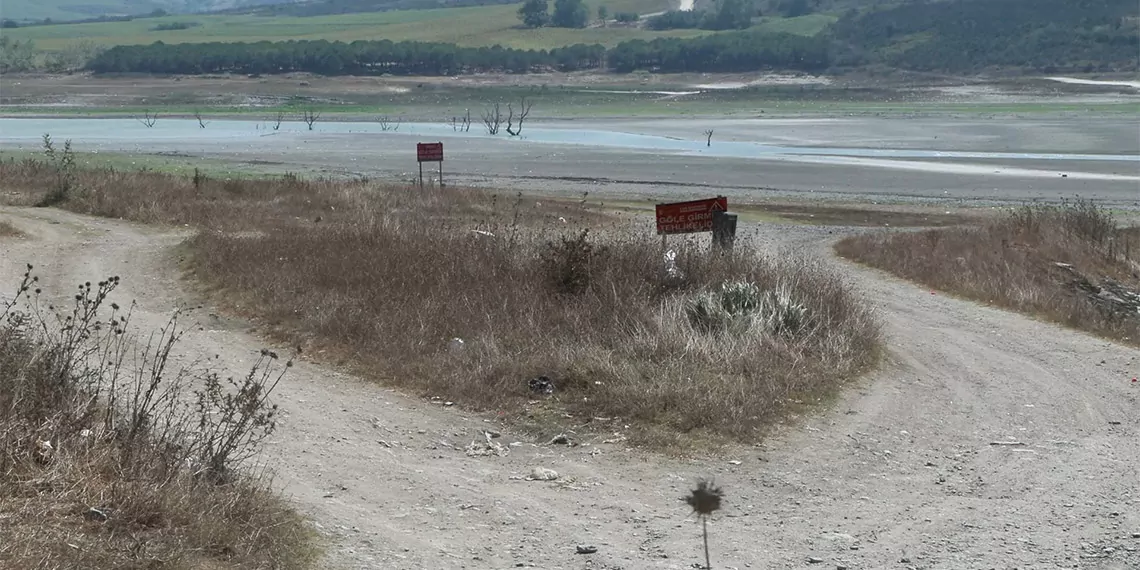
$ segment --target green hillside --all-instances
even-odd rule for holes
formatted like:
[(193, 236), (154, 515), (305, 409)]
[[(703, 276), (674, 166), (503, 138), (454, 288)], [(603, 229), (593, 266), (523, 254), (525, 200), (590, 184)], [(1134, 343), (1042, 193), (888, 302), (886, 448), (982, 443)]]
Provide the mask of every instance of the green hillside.
[[(699, 30), (681, 30), (661, 33), (628, 26), (591, 27), (584, 29), (549, 28), (518, 29), (517, 4), (426, 10), (410, 10), (306, 17), (243, 15), (189, 15), (136, 19), (131, 21), (35, 26), (4, 30), (3, 35), (14, 41), (34, 41), (38, 50), (58, 51), (79, 40), (89, 40), (104, 46), (146, 44), (161, 41), (168, 44), (212, 42), (310, 40), (346, 41), (387, 39), (394, 41), (414, 40), (453, 43), (466, 46), (489, 46), (498, 44), (507, 47), (534, 49), (557, 47), (578, 43), (612, 45), (631, 39), (651, 39), (655, 37), (691, 37), (707, 33)], [(673, 5), (675, 0), (588, 0), (591, 12), (596, 14), (596, 6), (604, 3), (612, 13), (623, 11), (646, 13), (663, 10)], [(182, 30), (156, 30), (173, 23), (185, 23), (191, 26)], [(806, 27), (820, 29), (818, 20)]]

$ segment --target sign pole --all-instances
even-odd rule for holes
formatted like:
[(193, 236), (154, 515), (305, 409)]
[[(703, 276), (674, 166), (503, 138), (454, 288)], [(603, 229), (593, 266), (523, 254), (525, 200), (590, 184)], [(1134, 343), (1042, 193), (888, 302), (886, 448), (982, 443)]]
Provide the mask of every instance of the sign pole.
[(424, 187), (423, 174), (423, 162), (439, 162), (439, 186), (442, 188), (444, 184), (442, 176), (442, 163), (444, 159), (443, 142), (437, 142), (435, 143), (417, 143), (417, 160), (419, 164), (419, 185), (421, 189)]

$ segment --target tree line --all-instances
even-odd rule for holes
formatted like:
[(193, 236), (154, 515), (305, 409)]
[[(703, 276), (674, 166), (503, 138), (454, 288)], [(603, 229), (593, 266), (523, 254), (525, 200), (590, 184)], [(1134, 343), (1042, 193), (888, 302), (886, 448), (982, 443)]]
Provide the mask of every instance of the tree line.
[(754, 6), (753, 0), (718, 0), (710, 10), (690, 10), (686, 11), (672, 10), (648, 19), (647, 26), (652, 30), (686, 29), (724, 30), (735, 29), (748, 29), (752, 24), (752, 19), (761, 15), (760, 10)]
[(828, 66), (827, 45), (808, 38), (786, 34), (764, 34), (752, 31), (726, 33), (692, 39), (662, 38), (648, 42), (637, 40), (624, 42), (609, 50), (600, 45), (579, 44), (550, 50), (528, 50), (500, 47), (464, 47), (446, 43), (377, 41), (331, 42), (325, 40), (245, 43), (210, 43), (169, 45), (159, 41), (149, 45), (117, 46), (97, 54), (87, 65), (88, 70), (99, 73), (122, 73), (193, 74), (216, 73), (266, 74), (305, 72), (326, 75), (416, 75), (433, 76), (492, 72), (525, 73), (548, 70), (569, 71), (600, 69), (628, 72), (640, 69), (654, 69), (662, 71), (740, 71), (774, 68), (819, 71)]

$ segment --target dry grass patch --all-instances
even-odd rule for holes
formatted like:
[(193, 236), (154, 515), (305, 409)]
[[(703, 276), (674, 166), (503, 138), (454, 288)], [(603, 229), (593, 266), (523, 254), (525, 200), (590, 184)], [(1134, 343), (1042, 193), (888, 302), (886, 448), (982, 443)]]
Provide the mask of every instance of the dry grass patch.
[(0, 220), (0, 237), (22, 237), (24, 234), (11, 224), (3, 220)]
[(270, 408), (250, 396), (252, 390), (267, 396), (266, 367), (229, 389), (224, 379), (206, 370), (177, 370), (168, 365), (169, 351), (179, 336), (173, 324), (139, 345), (129, 326), (129, 313), (109, 304), (117, 278), (81, 289), (70, 308), (54, 310), (40, 292), (30, 270), (14, 299), (0, 298), (0, 537), (0, 568), (240, 569), (261, 568), (300, 570), (312, 567), (316, 554), (311, 530), (261, 480), (238, 467), (271, 425), (259, 421)]
[(822, 204), (773, 204), (734, 206), (734, 210), (772, 215), (789, 221), (811, 225), (862, 227), (939, 227), (959, 225), (977, 221), (975, 217), (960, 214), (932, 212), (927, 209), (892, 207), (869, 208), (865, 207), (821, 205)]
[[(281, 337), (322, 352), (386, 383), (514, 418), (542, 429), (593, 429), (610, 432), (631, 424), (634, 438), (666, 445), (691, 435), (748, 440), (796, 405), (820, 401), (876, 360), (879, 344), (878, 324), (869, 308), (834, 272), (795, 257), (768, 258), (743, 250), (734, 255), (711, 254), (704, 240), (676, 240), (667, 259), (649, 225), (627, 223), (578, 203), (496, 195), (471, 189), (386, 186), (361, 181), (297, 180), (190, 181), (162, 175), (78, 171), (75, 188), (60, 206), (92, 214), (199, 226), (203, 231), (189, 242), (190, 270), (232, 309), (266, 323)], [(41, 188), (44, 182), (29, 172), (13, 173), (21, 188)], [(548, 378), (552, 395), (535, 382)], [(31, 170), (17, 162), (1, 168)]]
[(1109, 211), (1084, 201), (1057, 206), (1031, 206), (1020, 208), (980, 226), (915, 232), (877, 233), (848, 238), (838, 243), (835, 250), (841, 255), (934, 288), (1049, 319), (1062, 324), (1135, 345), (1140, 345), (1140, 234), (1136, 228), (1119, 228)]

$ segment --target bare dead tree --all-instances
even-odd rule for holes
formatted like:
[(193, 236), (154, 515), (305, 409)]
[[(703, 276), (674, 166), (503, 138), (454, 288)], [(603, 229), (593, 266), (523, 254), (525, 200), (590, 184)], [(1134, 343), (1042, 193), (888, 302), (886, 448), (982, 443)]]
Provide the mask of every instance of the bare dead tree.
[(201, 114), (199, 110), (194, 110), (194, 116), (197, 120), (200, 128), (206, 128), (206, 123), (205, 123)]
[(711, 129), (705, 131), (704, 134), (706, 137), (706, 146), (712, 147), (711, 146), (711, 139), (713, 135), (714, 131)]
[(468, 108), (464, 117), (452, 116), (450, 123), (454, 131), (469, 132), (470, 128), (471, 120), (470, 110)]
[(522, 130), (524, 121), (529, 114), (532, 104), (524, 95), (520, 101), (520, 114), (517, 121), (517, 128), (514, 127), (514, 113), (512, 104), (508, 104), (508, 120), (507, 133), (513, 136), (519, 136)]
[(279, 130), (280, 126), (284, 119), (285, 115), (284, 111), (278, 111), (275, 118), (275, 121), (272, 128), (276, 131)]
[(310, 108), (303, 111), (302, 119), (307, 125), (309, 130), (313, 130), (313, 125), (319, 118), (321, 114), (320, 112)]
[(385, 115), (380, 117), (378, 122), (383, 132), (387, 132), (391, 130), (398, 130), (399, 124), (398, 122), (394, 125), (389, 117)]
[(503, 121), (501, 114), (501, 108), (499, 103), (495, 103), (493, 107), (490, 107), (483, 112), (482, 117), (483, 122), (487, 130), (489, 135), (496, 135), (499, 131)]
[(144, 112), (144, 117), (140, 118), (136, 117), (137, 120), (143, 124), (148, 128), (152, 128), (157, 121), (158, 117), (158, 112), (152, 113), (148, 110)]

